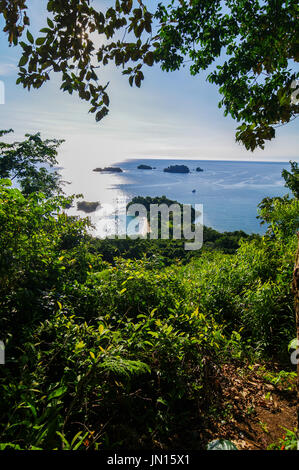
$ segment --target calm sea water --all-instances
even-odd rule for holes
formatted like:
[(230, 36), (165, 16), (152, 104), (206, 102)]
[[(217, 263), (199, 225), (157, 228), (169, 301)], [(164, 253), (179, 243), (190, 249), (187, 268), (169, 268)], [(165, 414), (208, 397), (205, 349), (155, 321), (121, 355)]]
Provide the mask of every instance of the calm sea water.
[[(242, 230), (248, 233), (263, 233), (265, 229), (261, 227), (257, 218), (257, 205), (265, 197), (281, 196), (287, 193), (281, 174), (283, 168), (289, 168), (289, 163), (279, 163), (235, 161), (171, 160), (144, 159), (142, 160), (127, 160), (114, 165), (122, 168), (124, 172), (120, 174), (104, 174), (91, 172), (89, 179), (89, 187), (93, 187), (93, 191), (82, 191), (85, 196), (85, 200), (92, 201), (98, 200), (103, 203), (112, 203), (117, 198), (124, 196), (130, 199), (135, 196), (160, 196), (164, 195), (169, 198), (187, 204), (203, 204), (204, 212), (204, 224), (220, 231), (227, 231)], [(191, 174), (172, 174), (163, 172), (163, 169), (172, 164), (183, 164), (188, 166), (191, 171)], [(138, 170), (137, 166), (143, 163), (156, 168), (152, 170)], [(104, 215), (100, 210), (90, 216), (94, 222)], [(199, 173), (194, 170), (199, 166), (205, 171)], [(195, 194), (191, 191), (195, 189)]]

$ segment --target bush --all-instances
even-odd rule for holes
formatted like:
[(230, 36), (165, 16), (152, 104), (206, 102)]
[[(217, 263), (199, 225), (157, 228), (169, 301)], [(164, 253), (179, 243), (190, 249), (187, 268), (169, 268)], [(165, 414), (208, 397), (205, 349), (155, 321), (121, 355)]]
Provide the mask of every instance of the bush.
[[(60, 197), (46, 199), (41, 193), (33, 193), (26, 197), (6, 181), (0, 183), (0, 316), (1, 340), (5, 340), (7, 363), (1, 370), (0, 385), (3, 391), (1, 405), (0, 448), (28, 449), (131, 448), (174, 447), (174, 435), (185, 436), (191, 420), (196, 419), (204, 423), (209, 417), (209, 406), (222, 407), (221, 368), (224, 362), (247, 360), (252, 357), (284, 359), (288, 342), (295, 337), (294, 309), (290, 283), (292, 274), (296, 240), (293, 231), (294, 203), (288, 202), (285, 214), (281, 205), (267, 206), (267, 220), (272, 222), (272, 229), (267, 236), (242, 240), (235, 254), (225, 254), (218, 250), (204, 251), (192, 260), (169, 261), (159, 250), (138, 260), (124, 259), (113, 254), (113, 265), (104, 260), (99, 251), (101, 245), (87, 234), (88, 221), (66, 216), (63, 208), (73, 200)], [(214, 244), (219, 240), (213, 231), (208, 232)], [(144, 245), (136, 243), (137, 251)], [(127, 255), (127, 240), (123, 245)]]

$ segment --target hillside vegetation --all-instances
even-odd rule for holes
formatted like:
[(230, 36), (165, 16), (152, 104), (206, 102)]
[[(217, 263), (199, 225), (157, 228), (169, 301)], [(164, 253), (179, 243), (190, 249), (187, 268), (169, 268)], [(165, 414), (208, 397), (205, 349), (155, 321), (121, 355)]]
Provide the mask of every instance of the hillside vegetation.
[[(0, 385), (2, 389), (0, 435), (1, 448), (39, 449), (129, 449), (156, 448), (169, 449), (180, 446), (196, 449), (204, 448), (213, 429), (213, 422), (226, 420), (230, 402), (225, 401), (224, 391), (231, 385), (223, 379), (226, 368), (235, 367), (244, 372), (257, 362), (270, 369), (274, 360), (286, 378), (293, 377), (295, 368), (290, 364), (288, 344), (295, 336), (295, 321), (291, 283), (297, 239), (295, 233), (298, 228), (299, 202), (296, 196), (264, 200), (260, 207), (260, 217), (269, 227), (264, 237), (250, 237), (240, 234), (221, 234), (205, 228), (206, 246), (195, 256), (186, 259), (180, 242), (160, 240), (153, 242), (145, 240), (100, 241), (88, 235), (89, 220), (66, 216), (65, 209), (73, 200), (60, 195), (48, 197), (34, 191), (28, 194), (12, 187), (9, 180), (2, 179), (0, 185), (0, 323), (1, 339), (5, 342), (6, 364), (0, 368)], [(200, 434), (188, 434), (192, 422)], [(298, 167), (289, 176), (298, 175)]]

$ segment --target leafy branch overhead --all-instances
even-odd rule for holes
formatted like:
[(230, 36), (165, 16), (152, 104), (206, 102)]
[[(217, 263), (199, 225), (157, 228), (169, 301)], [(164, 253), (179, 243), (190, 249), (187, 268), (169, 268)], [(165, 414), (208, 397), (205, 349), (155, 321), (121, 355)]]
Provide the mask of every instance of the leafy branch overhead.
[[(49, 80), (52, 72), (62, 72), (61, 89), (70, 93), (77, 92), (80, 98), (90, 103), (90, 112), (95, 114), (97, 122), (109, 113), (109, 100), (106, 83), (100, 83), (100, 69), (112, 61), (128, 77), (130, 85), (140, 87), (144, 77), (143, 68), (158, 62), (163, 70), (174, 72), (188, 63), (192, 76), (208, 69), (207, 80), (218, 87), (221, 97), (219, 107), (239, 123), (236, 134), (236, 140), (244, 144), (247, 149), (264, 148), (265, 141), (275, 138), (275, 127), (291, 122), (298, 114), (299, 89), (296, 83), (299, 73), (295, 63), (299, 61), (298, 15), (299, 9), (297, 0), (267, 0), (263, 2), (256, 0), (171, 0), (167, 6), (160, 3), (155, 11), (149, 12), (150, 2), (138, 0), (115, 0), (106, 11), (98, 11), (89, 0), (48, 0), (47, 5), (49, 15), (39, 37), (34, 38), (30, 31), (30, 20), (27, 12), (28, 0), (0, 1), (0, 10), (5, 20), (4, 30), (8, 35), (8, 43), (21, 46), (22, 54), (19, 64), (19, 77), (17, 81), (27, 88), (39, 88)], [(102, 46), (97, 45), (99, 36), (102, 40)]]

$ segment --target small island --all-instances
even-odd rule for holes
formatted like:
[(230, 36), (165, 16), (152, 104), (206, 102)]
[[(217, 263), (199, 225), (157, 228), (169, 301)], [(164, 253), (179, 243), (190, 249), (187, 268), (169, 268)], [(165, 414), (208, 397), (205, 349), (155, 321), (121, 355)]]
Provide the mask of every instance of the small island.
[(188, 167), (184, 165), (171, 165), (163, 170), (164, 172), (175, 173), (189, 173), (190, 171)]
[(140, 164), (137, 168), (141, 170), (152, 170), (153, 168), (151, 166), (144, 164)]
[(197, 172), (203, 172), (204, 170), (202, 168), (198, 167), (196, 169)]
[(103, 168), (96, 168), (92, 171), (97, 172), (110, 172), (117, 173), (121, 173), (124, 171), (121, 168), (117, 167), (107, 167)]
[(88, 213), (95, 212), (100, 205), (100, 203), (98, 202), (92, 202), (82, 201), (77, 203), (77, 209), (86, 213)]

